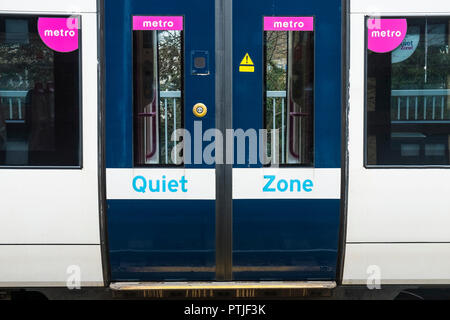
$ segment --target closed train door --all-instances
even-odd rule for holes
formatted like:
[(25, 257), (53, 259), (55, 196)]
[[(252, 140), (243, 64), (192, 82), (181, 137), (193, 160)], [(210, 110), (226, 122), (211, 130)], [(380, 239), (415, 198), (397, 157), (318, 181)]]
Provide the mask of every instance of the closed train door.
[(240, 161), (239, 141), (237, 141), (236, 159), (233, 170), (233, 278), (239, 280), (335, 280), (340, 218), (341, 117), (341, 2), (337, 1), (240, 0), (233, 2), (233, 125), (237, 139), (242, 138), (240, 130), (248, 134), (244, 137), (250, 140), (257, 134), (259, 141), (259, 154), (256, 158), (249, 147), (244, 161)]
[[(194, 130), (204, 131), (215, 127), (214, 96), (215, 91), (214, 72), (214, 1), (171, 1), (118, 0), (105, 2), (106, 58), (106, 151), (109, 248), (113, 280), (152, 280), (167, 279), (211, 280), (215, 278), (215, 165), (203, 163), (201, 148), (199, 154), (194, 152)], [(192, 136), (183, 135), (183, 131)]]
[(335, 281), (339, 239), (341, 159), (341, 1), (294, 1), (207, 0), (181, 1), (105, 0), (106, 119), (106, 181), (108, 238), (112, 282), (142, 281), (259, 280)]

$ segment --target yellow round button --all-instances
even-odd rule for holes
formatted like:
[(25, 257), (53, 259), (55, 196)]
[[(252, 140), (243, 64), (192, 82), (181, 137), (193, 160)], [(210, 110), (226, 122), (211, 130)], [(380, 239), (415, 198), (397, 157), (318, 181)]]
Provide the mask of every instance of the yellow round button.
[(207, 113), (207, 106), (202, 103), (197, 103), (193, 108), (193, 112), (195, 116), (199, 118), (203, 118)]

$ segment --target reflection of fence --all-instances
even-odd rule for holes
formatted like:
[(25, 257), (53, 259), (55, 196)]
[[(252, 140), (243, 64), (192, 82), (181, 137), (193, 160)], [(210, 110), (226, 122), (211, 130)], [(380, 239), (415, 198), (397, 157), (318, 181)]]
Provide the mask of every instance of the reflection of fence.
[[(267, 114), (272, 116), (272, 128), (266, 128), (274, 130), (278, 129), (280, 130), (281, 158), (281, 163), (286, 163), (285, 154), (285, 141), (286, 119), (286, 112), (285, 108), (286, 104), (286, 91), (267, 91), (267, 110), (273, 109)], [(275, 135), (273, 135), (271, 139), (275, 139)], [(273, 143), (272, 145), (274, 148), (275, 146)], [(272, 153), (276, 151), (273, 149)]]
[(392, 90), (393, 104), (392, 108), (394, 123), (409, 122), (429, 123), (450, 122), (450, 111), (447, 107), (447, 99), (450, 94), (450, 90), (442, 89), (438, 89), (434, 90)]
[(5, 122), (24, 122), (25, 111), (25, 102), (27, 91), (0, 91), (0, 104), (1, 108), (0, 112), (3, 112), (5, 117)]
[[(177, 110), (179, 106), (181, 107), (181, 91), (160, 91), (160, 98), (161, 102), (164, 107), (164, 121), (161, 121), (161, 126), (164, 126), (164, 144), (163, 149), (164, 147), (165, 152), (161, 152), (166, 159), (161, 159), (161, 163), (169, 164), (169, 142), (171, 138), (171, 134), (177, 129)], [(169, 133), (169, 121), (173, 120), (173, 126)], [(172, 113), (172, 119), (169, 116), (170, 113), (169, 110), (170, 105), (173, 109)]]
[[(177, 108), (182, 105), (179, 101), (181, 98), (181, 91), (160, 91), (160, 95), (161, 105), (164, 111), (164, 116), (162, 118), (161, 124), (164, 128), (163, 133), (164, 142), (163, 149), (168, 150), (170, 142), (172, 128), (177, 129)], [(267, 91), (267, 102), (268, 108), (272, 108), (270, 114), (273, 118), (272, 125), (272, 130), (280, 129), (281, 155), (283, 163), (285, 162), (285, 141), (286, 119), (286, 112), (285, 108), (286, 102), (286, 91)], [(161, 152), (166, 157), (165, 164), (169, 161), (167, 152)], [(173, 121), (173, 126), (171, 129), (168, 123)], [(174, 109), (170, 112), (172, 107)], [(171, 115), (173, 116), (171, 120)]]

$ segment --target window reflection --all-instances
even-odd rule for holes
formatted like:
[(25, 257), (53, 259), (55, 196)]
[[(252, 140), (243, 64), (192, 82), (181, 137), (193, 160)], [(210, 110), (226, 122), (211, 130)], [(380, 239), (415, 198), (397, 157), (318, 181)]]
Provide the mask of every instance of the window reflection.
[(0, 165), (9, 166), (80, 166), (80, 132), (79, 79), (79, 50), (67, 53), (61, 53), (53, 51), (44, 44), (37, 31), (38, 16), (22, 16), (2, 15), (0, 19)]
[(296, 31), (265, 31), (265, 82), (266, 90), (264, 120), (269, 137), (267, 141), (267, 152), (272, 158), (272, 164), (290, 165), (313, 166), (314, 160), (313, 130), (314, 118), (314, 32)]
[(175, 131), (182, 128), (183, 113), (182, 76), (182, 31), (172, 30), (150, 31), (134, 30), (133, 34), (134, 44), (133, 59), (134, 65), (134, 161), (136, 166), (161, 165), (180, 165), (182, 161), (177, 152), (172, 152), (175, 146), (172, 136)]
[(367, 50), (368, 57), (367, 74), (367, 130), (367, 165), (450, 165), (450, 75), (449, 32), (450, 22), (448, 18), (407, 18), (408, 30), (407, 35), (401, 45), (392, 52), (381, 54)]

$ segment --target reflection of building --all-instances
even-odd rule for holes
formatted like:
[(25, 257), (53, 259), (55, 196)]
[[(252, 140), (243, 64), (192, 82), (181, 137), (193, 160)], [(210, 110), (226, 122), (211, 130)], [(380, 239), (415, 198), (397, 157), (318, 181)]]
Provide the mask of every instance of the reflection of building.
[(28, 109), (30, 122), (29, 124), (30, 130), (28, 147), (29, 151), (52, 151), (55, 147), (55, 127), (54, 120), (55, 118), (54, 87), (53, 83), (48, 83), (46, 88), (44, 88), (42, 83), (36, 83), (34, 89), (29, 91), (27, 98)]

